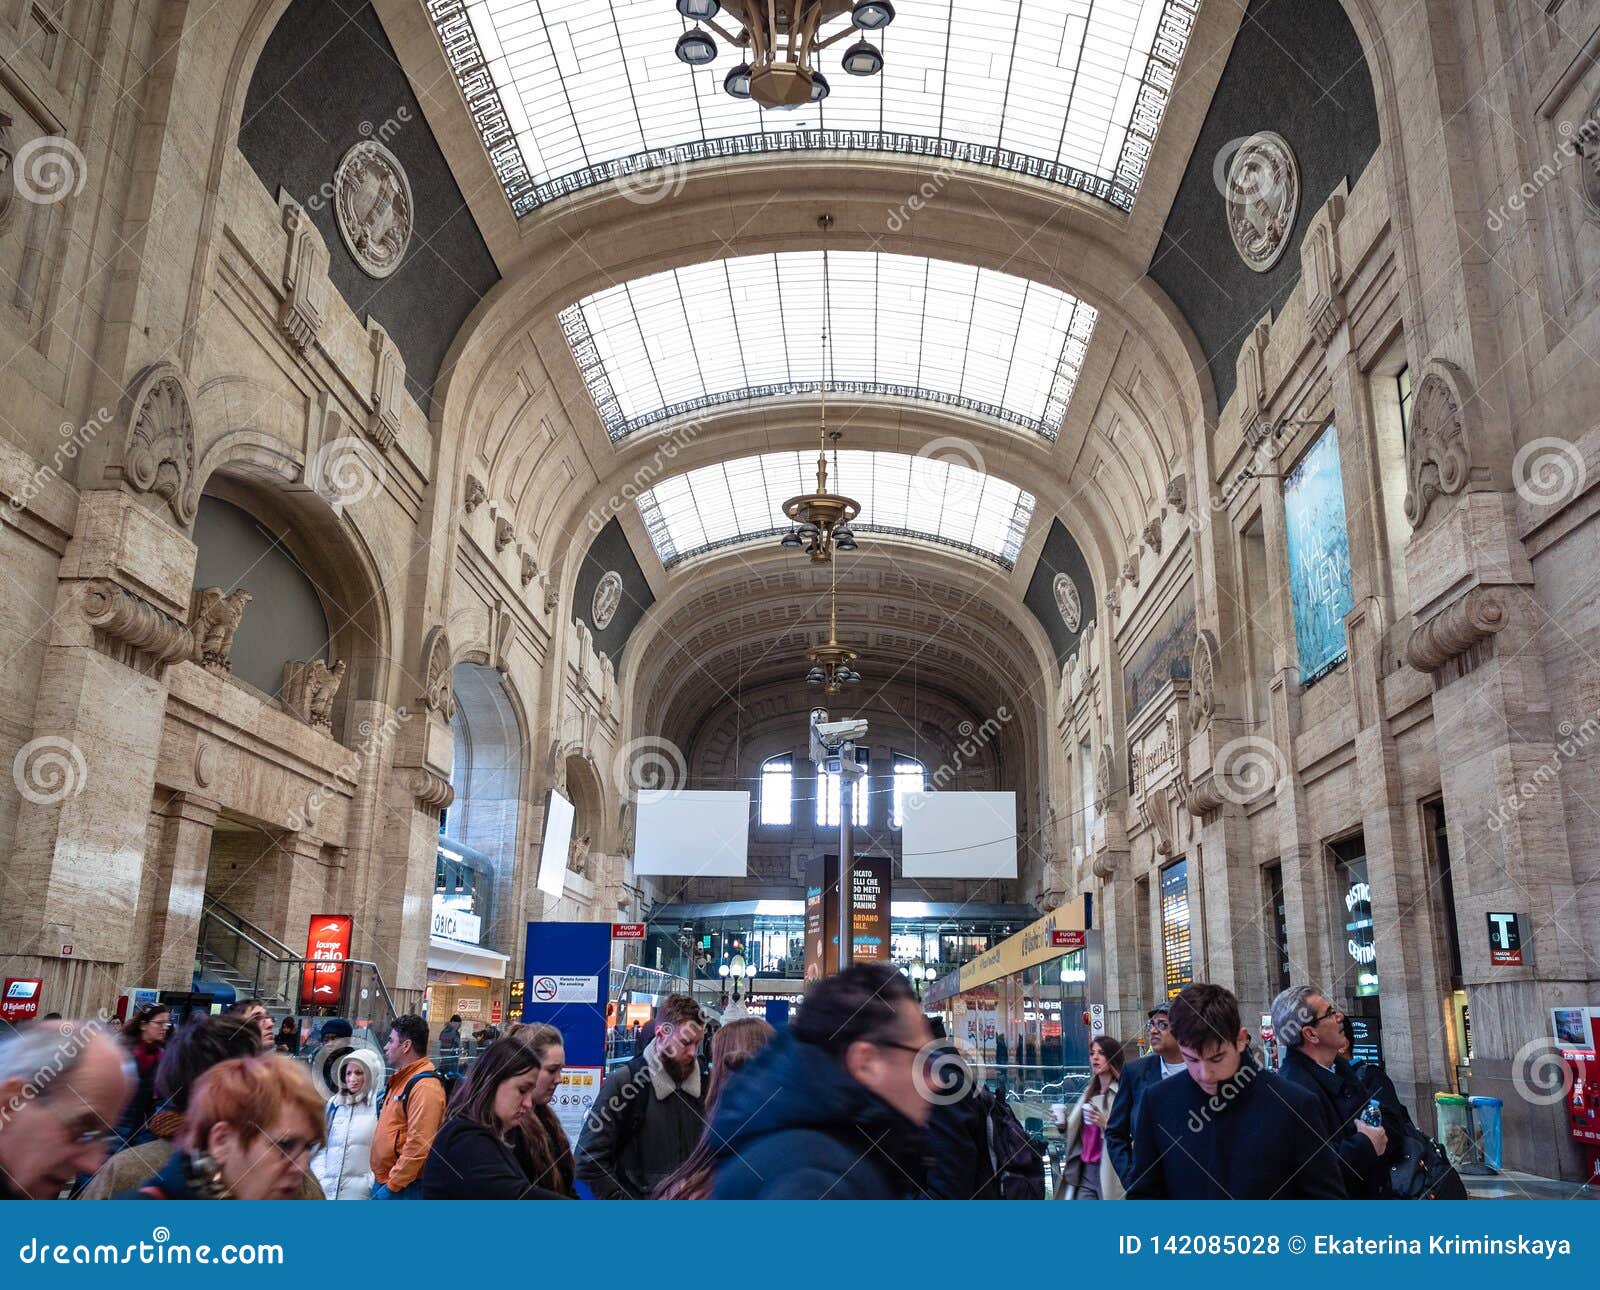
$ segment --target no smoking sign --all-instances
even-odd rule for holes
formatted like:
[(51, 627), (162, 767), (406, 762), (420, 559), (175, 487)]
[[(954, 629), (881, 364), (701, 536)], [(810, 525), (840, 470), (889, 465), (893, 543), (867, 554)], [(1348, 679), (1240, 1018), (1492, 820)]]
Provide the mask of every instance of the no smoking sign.
[(545, 1004), (580, 1003), (598, 1003), (598, 976), (538, 975), (531, 978), (530, 987), (532, 997), (535, 1002)]

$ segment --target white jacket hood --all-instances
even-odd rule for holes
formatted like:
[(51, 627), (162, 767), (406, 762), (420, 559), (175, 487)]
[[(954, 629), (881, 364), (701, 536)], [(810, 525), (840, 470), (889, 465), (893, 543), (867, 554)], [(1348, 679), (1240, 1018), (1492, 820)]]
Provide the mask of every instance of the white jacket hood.
[[(361, 1046), (354, 1048), (337, 1060), (333, 1073), (339, 1089), (331, 1100), (343, 1106), (355, 1102), (372, 1106), (378, 1093), (385, 1085), (386, 1081), (384, 1061), (381, 1054), (368, 1047)], [(344, 1071), (347, 1064), (353, 1061), (360, 1062), (367, 1070), (367, 1080), (360, 1098), (354, 1098), (343, 1087)]]

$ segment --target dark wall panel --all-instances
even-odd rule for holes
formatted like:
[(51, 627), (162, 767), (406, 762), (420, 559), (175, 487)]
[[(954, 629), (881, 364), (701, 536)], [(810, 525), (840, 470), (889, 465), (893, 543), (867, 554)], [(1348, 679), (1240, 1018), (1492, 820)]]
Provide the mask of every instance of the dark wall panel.
[[(1096, 620), (1097, 596), (1085, 558), (1069, 531), (1059, 519), (1054, 519), (1024, 598), (1025, 604), (1041, 624), (1050, 640), (1059, 667), (1076, 648), (1083, 631)], [(1081, 604), (1080, 626), (1076, 632), (1070, 631), (1058, 607), (1054, 591), (1056, 576), (1065, 573), (1077, 587)]]
[[(425, 408), (452, 340), (481, 296), (498, 281), (498, 272), (371, 5), (363, 0), (294, 0), (267, 41), (249, 88), (239, 139), (241, 152), (274, 198), (281, 186), (308, 208), (330, 251), (330, 280), (358, 317), (369, 313), (385, 327), (407, 361), (407, 385)], [(405, 168), (415, 205), (415, 220), (404, 263), (386, 279), (369, 278), (347, 252), (328, 198), (336, 167), (350, 148), (366, 138), (378, 138)]]
[[(612, 518), (595, 538), (585, 555), (577, 576), (572, 615), (575, 621), (583, 622), (593, 633), (596, 648), (619, 666), (623, 648), (633, 629), (654, 600), (653, 594), (619, 522)], [(592, 613), (595, 591), (601, 579), (609, 571), (615, 571), (621, 579), (622, 591), (620, 602), (606, 629), (596, 629)]]
[[(1183, 312), (1206, 354), (1220, 408), (1234, 391), (1236, 356), (1247, 330), (1268, 311), (1275, 315), (1300, 277), (1299, 248), (1310, 218), (1345, 178), (1353, 188), (1380, 144), (1378, 116), (1370, 75), (1357, 37), (1337, 0), (1252, 0), (1181, 184), (1149, 272)], [(1267, 273), (1256, 273), (1243, 262), (1232, 244), (1214, 168), (1219, 153), (1232, 141), (1264, 130), (1274, 130), (1287, 140), (1298, 158), (1302, 187), (1299, 215), (1282, 258)]]

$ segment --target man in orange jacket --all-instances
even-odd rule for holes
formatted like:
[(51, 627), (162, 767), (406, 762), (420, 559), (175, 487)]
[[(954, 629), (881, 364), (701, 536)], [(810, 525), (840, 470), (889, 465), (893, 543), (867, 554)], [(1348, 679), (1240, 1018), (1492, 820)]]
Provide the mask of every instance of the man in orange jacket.
[(379, 1116), (371, 1146), (371, 1163), (375, 1181), (371, 1199), (421, 1199), (420, 1177), (446, 1109), (446, 1084), (427, 1057), (430, 1029), (421, 1017), (408, 1014), (394, 1020), (383, 1052), (393, 1073), (379, 1099)]

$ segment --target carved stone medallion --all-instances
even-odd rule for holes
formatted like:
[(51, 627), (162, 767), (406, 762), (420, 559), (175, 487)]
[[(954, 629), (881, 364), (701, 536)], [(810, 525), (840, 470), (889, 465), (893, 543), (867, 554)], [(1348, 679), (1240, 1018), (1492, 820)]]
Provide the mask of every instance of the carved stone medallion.
[(595, 630), (606, 630), (620, 605), (623, 590), (622, 581), (618, 573), (613, 570), (605, 573), (597, 584), (592, 601), (591, 615)]
[(1055, 603), (1069, 632), (1077, 632), (1081, 626), (1082, 616), (1082, 606), (1080, 594), (1073, 580), (1065, 573), (1058, 573), (1054, 579), (1053, 588)]
[(197, 505), (191, 486), (195, 472), (195, 434), (187, 385), (178, 369), (165, 361), (144, 369), (127, 396), (128, 433), (124, 459), (124, 475), (135, 490), (164, 498), (180, 523), (187, 527), (195, 517)]
[(362, 271), (374, 278), (384, 278), (394, 273), (403, 260), (414, 225), (414, 207), (409, 181), (398, 159), (384, 145), (372, 140), (363, 140), (350, 149), (339, 163), (333, 180), (336, 221), (344, 243)]
[(1297, 217), (1300, 198), (1300, 179), (1297, 160), (1287, 141), (1276, 132), (1262, 131), (1242, 141), (1229, 163), (1225, 187), (1226, 217), (1235, 248), (1248, 267), (1257, 272), (1268, 272), (1284, 254)]

